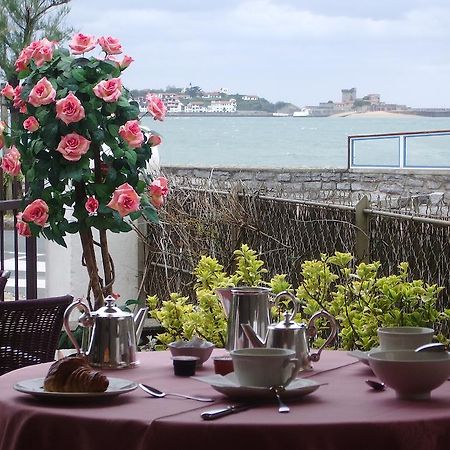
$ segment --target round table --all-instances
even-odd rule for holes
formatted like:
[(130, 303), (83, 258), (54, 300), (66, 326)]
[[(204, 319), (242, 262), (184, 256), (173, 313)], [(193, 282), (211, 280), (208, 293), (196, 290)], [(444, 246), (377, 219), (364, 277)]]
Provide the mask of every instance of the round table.
[[(203, 421), (200, 416), (202, 411), (233, 403), (206, 384), (193, 379), (174, 376), (170, 354), (166, 352), (140, 353), (141, 365), (136, 368), (105, 372), (109, 376), (145, 383), (163, 390), (216, 398), (214, 403), (203, 403), (174, 397), (152, 398), (139, 389), (113, 398), (80, 402), (57, 402), (40, 399), (15, 391), (12, 387), (15, 382), (46, 376), (49, 364), (32, 366), (11, 372), (0, 377), (0, 450), (46, 450), (50, 448), (68, 450), (172, 450), (183, 448), (207, 450), (298, 448), (302, 450), (402, 449), (429, 450), (450, 448), (450, 381), (434, 391), (429, 401), (399, 401), (391, 389), (380, 392), (370, 389), (364, 381), (373, 375), (368, 367), (341, 351), (323, 351), (321, 359), (311, 372), (302, 373), (302, 377), (311, 377), (321, 383), (328, 383), (309, 395), (295, 401), (287, 402), (291, 408), (290, 414), (279, 414), (275, 400), (235, 414), (212, 421)], [(212, 359), (196, 372), (198, 376), (213, 374)], [(223, 354), (224, 350), (215, 350), (212, 356)]]

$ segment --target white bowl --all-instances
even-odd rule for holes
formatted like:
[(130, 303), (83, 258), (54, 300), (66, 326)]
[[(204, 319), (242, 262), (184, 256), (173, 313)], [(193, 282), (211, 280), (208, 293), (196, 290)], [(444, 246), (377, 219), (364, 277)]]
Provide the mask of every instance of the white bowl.
[(398, 398), (405, 399), (429, 399), (432, 390), (438, 387), (446, 381), (450, 375), (450, 354), (446, 352), (439, 353), (435, 352), (421, 352), (417, 353), (412, 350), (393, 350), (389, 351), (370, 352), (368, 356), (369, 364), (376, 376), (388, 386), (395, 390)]
[(192, 356), (199, 357), (199, 360), (197, 362), (197, 367), (201, 367), (204, 362), (208, 360), (212, 352), (215, 347), (214, 344), (208, 341), (198, 339), (194, 339), (190, 341), (178, 341), (168, 344), (169, 349), (173, 357), (174, 356)]
[(381, 349), (385, 351), (390, 350), (404, 350), (409, 349), (413, 350), (421, 346), (432, 342), (434, 331), (432, 328), (420, 327), (401, 326), (397, 327), (382, 327), (377, 330)]

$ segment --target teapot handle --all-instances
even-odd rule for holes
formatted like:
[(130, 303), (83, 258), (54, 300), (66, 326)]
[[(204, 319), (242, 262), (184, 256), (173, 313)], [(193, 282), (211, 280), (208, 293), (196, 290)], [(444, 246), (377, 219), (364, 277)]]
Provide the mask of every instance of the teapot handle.
[[(87, 318), (88, 320), (85, 319), (85, 322), (90, 322), (90, 311), (88, 307), (83, 303), (81, 297), (72, 302), (72, 304), (67, 307), (64, 314), (64, 318), (63, 325), (68, 337), (74, 346), (78, 356), (83, 354), (82, 353), (80, 346), (77, 341), (73, 333), (70, 329), (69, 322), (69, 318), (72, 311), (76, 308), (86, 313), (88, 317)], [(85, 325), (90, 325), (90, 323), (85, 323)]]
[(313, 337), (317, 334), (317, 329), (315, 326), (315, 321), (320, 318), (324, 318), (327, 319), (330, 325), (330, 333), (328, 337), (322, 346), (318, 349), (316, 353), (312, 353), (309, 357), (310, 361), (316, 362), (319, 361), (322, 350), (328, 345), (333, 342), (336, 336), (338, 328), (335, 318), (325, 310), (322, 310), (315, 313), (311, 318), (308, 325), (307, 332), (308, 337)]
[(276, 295), (273, 301), (276, 306), (278, 306), (278, 304), (279, 300), (285, 297), (287, 297), (292, 301), (293, 305), (293, 310), (291, 314), (287, 319), (288, 323), (290, 321), (294, 318), (298, 311), (298, 306), (299, 302), (297, 298), (291, 293), (286, 290), (281, 292)]

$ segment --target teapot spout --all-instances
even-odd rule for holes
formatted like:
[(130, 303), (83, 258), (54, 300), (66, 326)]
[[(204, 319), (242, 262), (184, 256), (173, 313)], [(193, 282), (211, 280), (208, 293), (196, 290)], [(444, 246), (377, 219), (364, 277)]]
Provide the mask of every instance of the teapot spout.
[(241, 327), (245, 335), (246, 335), (253, 347), (258, 348), (265, 347), (266, 345), (266, 341), (260, 338), (258, 335), (250, 325), (246, 323), (242, 324), (241, 323)]
[(146, 308), (141, 308), (137, 313), (134, 318), (134, 325), (136, 340), (136, 345), (139, 345), (139, 343), (144, 326), (148, 310), (148, 307), (144, 307)]

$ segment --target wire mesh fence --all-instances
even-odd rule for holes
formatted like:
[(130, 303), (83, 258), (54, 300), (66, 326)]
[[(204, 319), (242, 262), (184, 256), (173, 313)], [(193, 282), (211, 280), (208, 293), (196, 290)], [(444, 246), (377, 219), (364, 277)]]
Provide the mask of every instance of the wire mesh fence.
[[(205, 182), (202, 187), (197, 181), (194, 186), (175, 186), (161, 215), (161, 225), (148, 227), (143, 288), (145, 294), (157, 295), (161, 299), (167, 298), (170, 292), (179, 292), (192, 298), (195, 279), (192, 272), (202, 254), (215, 257), (229, 272), (233, 272), (233, 251), (245, 243), (258, 252), (268, 271), (267, 279), (276, 274), (284, 273), (295, 288), (300, 282), (300, 269), (303, 261), (319, 258), (321, 253), (331, 254), (337, 251), (362, 254), (357, 237), (360, 227), (357, 221), (355, 205), (349, 205), (345, 199), (341, 204), (271, 196), (265, 192), (251, 191), (239, 183), (220, 190)], [(363, 219), (366, 223), (368, 242), (366, 256), (369, 261), (381, 261), (383, 275), (395, 273), (399, 262), (407, 261), (410, 265), (411, 276), (444, 287), (440, 302), (446, 305), (450, 290), (450, 218), (441, 215), (439, 220), (424, 218), (418, 223), (412, 209), (406, 209), (403, 201), (403, 208), (386, 208), (398, 211), (392, 214), (367, 208), (363, 210)], [(336, 202), (336, 196), (332, 197), (331, 202)], [(381, 206), (374, 201), (370, 205)]]

